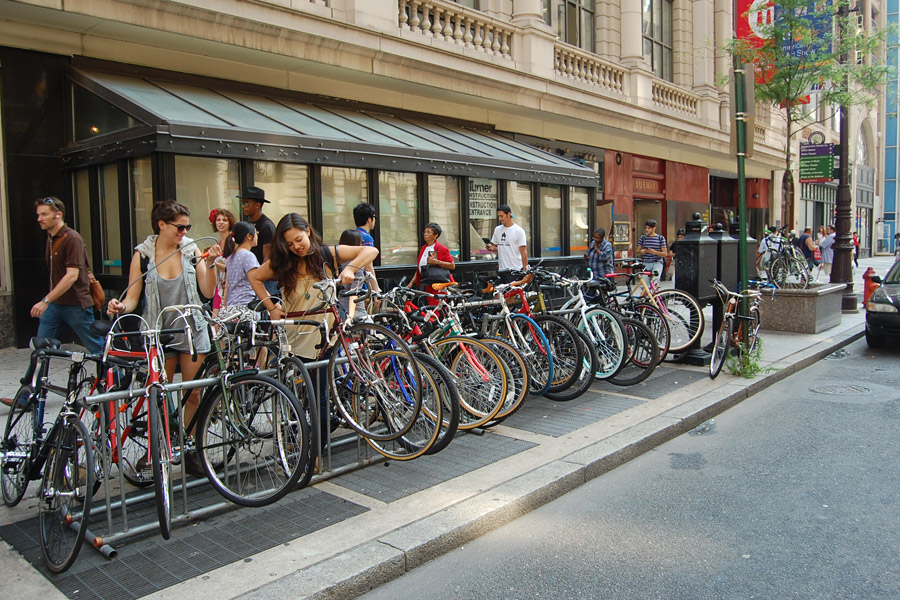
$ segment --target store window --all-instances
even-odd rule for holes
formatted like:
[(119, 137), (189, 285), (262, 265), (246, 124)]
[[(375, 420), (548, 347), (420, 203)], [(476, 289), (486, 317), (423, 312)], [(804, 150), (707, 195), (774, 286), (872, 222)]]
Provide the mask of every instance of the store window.
[[(513, 212), (514, 221), (526, 231), (527, 249), (529, 256), (534, 256), (533, 233), (531, 216), (532, 202), (532, 184), (513, 182), (507, 182), (507, 204), (509, 204)], [(495, 221), (495, 225), (500, 224)]]
[(91, 139), (98, 136), (127, 129), (138, 124), (133, 117), (115, 107), (108, 102), (78, 85), (72, 85), (72, 121), (73, 125), (72, 136), (75, 141), (82, 141)]
[(560, 40), (591, 52), (595, 51), (595, 0), (543, 0), (542, 10), (544, 21), (555, 30)]
[[(219, 159), (185, 156), (175, 156), (176, 200), (191, 211), (191, 223), (193, 228), (189, 236), (195, 239), (205, 236), (214, 236), (214, 230), (208, 218), (211, 211), (220, 208), (229, 209), (239, 220), (241, 215), (239, 202), (236, 197), (240, 191), (239, 161), (235, 159)], [(137, 223), (138, 232), (137, 241), (142, 241), (148, 231), (152, 233), (150, 219)], [(140, 235), (143, 226), (145, 235)]]
[(377, 225), (380, 235), (380, 256), (382, 265), (415, 265), (419, 247), (419, 235), (417, 219), (417, 181), (415, 173), (391, 172), (379, 172), (378, 180), (379, 206), (379, 217)]
[(297, 213), (309, 220), (309, 171), (307, 165), (278, 162), (270, 162), (256, 161), (254, 165), (254, 186), (264, 189), (267, 200), (271, 203), (263, 205), (263, 212), (277, 223), (281, 216), (288, 213)]
[(672, 0), (643, 0), (643, 27), (644, 55), (650, 62), (654, 75), (667, 81), (673, 81), (673, 33)]
[(460, 260), (460, 243), (459, 226), (460, 204), (460, 177), (432, 175), (428, 179), (428, 221), (437, 223), (441, 227), (442, 231), (439, 242), (448, 248), (455, 261)]
[(569, 255), (581, 255), (586, 252), (590, 237), (588, 223), (589, 192), (587, 188), (581, 187), (571, 187), (569, 193)]
[(133, 220), (136, 233), (135, 242), (140, 244), (151, 232), (150, 218), (153, 205), (152, 166), (152, 159), (148, 157), (143, 157), (138, 159), (134, 159), (131, 164), (131, 192), (133, 200)]
[(127, 273), (127, 265), (123, 265), (120, 211), (120, 202), (118, 190), (118, 167), (116, 163), (101, 166), (99, 173), (99, 193), (102, 231), (99, 240), (101, 247), (101, 257), (102, 263), (98, 265), (92, 265), (95, 271), (111, 275), (122, 275)]
[(322, 232), (324, 239), (339, 239), (340, 235), (344, 230), (356, 228), (352, 212), (355, 206), (361, 203), (368, 202), (368, 183), (366, 170), (340, 167), (322, 167), (321, 172), (322, 204)]
[(471, 256), (471, 260), (495, 260), (497, 255), (488, 251), (487, 246), (491, 239), (494, 229), (498, 225), (497, 214), (499, 187), (499, 183), (497, 179), (471, 178), (468, 181), (469, 202), (468, 225)]
[(73, 189), (75, 197), (74, 200), (76, 213), (70, 221), (74, 223), (75, 228), (83, 238), (87, 250), (88, 256), (93, 256), (93, 247), (94, 237), (93, 233), (90, 213), (91, 209), (90, 186), (90, 169), (80, 169), (73, 174)]
[(541, 257), (562, 255), (562, 231), (561, 227), (562, 215), (562, 186), (556, 185), (541, 185), (540, 190), (540, 197)]

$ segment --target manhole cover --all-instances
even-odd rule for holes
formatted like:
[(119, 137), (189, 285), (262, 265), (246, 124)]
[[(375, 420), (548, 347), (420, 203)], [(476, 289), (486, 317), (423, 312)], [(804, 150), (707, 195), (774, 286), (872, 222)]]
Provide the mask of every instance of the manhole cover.
[(811, 387), (808, 390), (816, 394), (820, 394), (840, 396), (849, 395), (862, 395), (870, 393), (871, 390), (865, 387), (856, 385), (823, 385)]

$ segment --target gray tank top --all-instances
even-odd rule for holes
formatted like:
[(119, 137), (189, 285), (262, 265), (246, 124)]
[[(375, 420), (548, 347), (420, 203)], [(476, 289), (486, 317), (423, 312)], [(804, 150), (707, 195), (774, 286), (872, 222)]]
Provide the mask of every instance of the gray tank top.
[[(184, 289), (183, 272), (173, 279), (166, 279), (162, 277), (158, 277), (159, 304), (161, 308), (188, 302)], [(207, 329), (199, 330), (192, 315), (188, 312), (187, 321), (191, 325), (194, 347), (197, 353), (207, 353), (210, 349), (210, 343)], [(166, 346), (166, 350), (186, 353), (191, 352), (185, 334), (177, 334), (174, 341)], [(170, 312), (165, 314), (162, 325), (164, 329), (184, 327), (184, 321), (177, 312)]]

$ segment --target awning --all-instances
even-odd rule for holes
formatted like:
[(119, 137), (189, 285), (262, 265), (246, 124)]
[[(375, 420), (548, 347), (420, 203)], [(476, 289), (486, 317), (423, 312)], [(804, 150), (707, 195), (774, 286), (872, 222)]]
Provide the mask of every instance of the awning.
[(215, 85), (189, 85), (152, 77), (137, 77), (101, 72), (73, 70), (71, 80), (144, 125), (86, 140), (63, 151), (64, 157), (70, 166), (106, 162), (119, 156), (157, 151), (225, 158), (246, 158), (316, 164), (577, 185), (596, 187), (598, 177), (591, 169), (488, 130), (382, 114), (370, 108), (357, 110), (321, 102), (304, 102), (287, 97), (283, 91), (254, 89), (254, 93), (232, 89), (222, 83)]

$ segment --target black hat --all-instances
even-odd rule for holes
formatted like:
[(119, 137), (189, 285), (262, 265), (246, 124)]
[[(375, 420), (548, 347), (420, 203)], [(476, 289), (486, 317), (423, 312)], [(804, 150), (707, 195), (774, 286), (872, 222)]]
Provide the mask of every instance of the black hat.
[(237, 196), (236, 198), (253, 200), (262, 203), (269, 203), (269, 201), (265, 199), (265, 191), (262, 189), (257, 187), (249, 186), (244, 189), (243, 193)]

